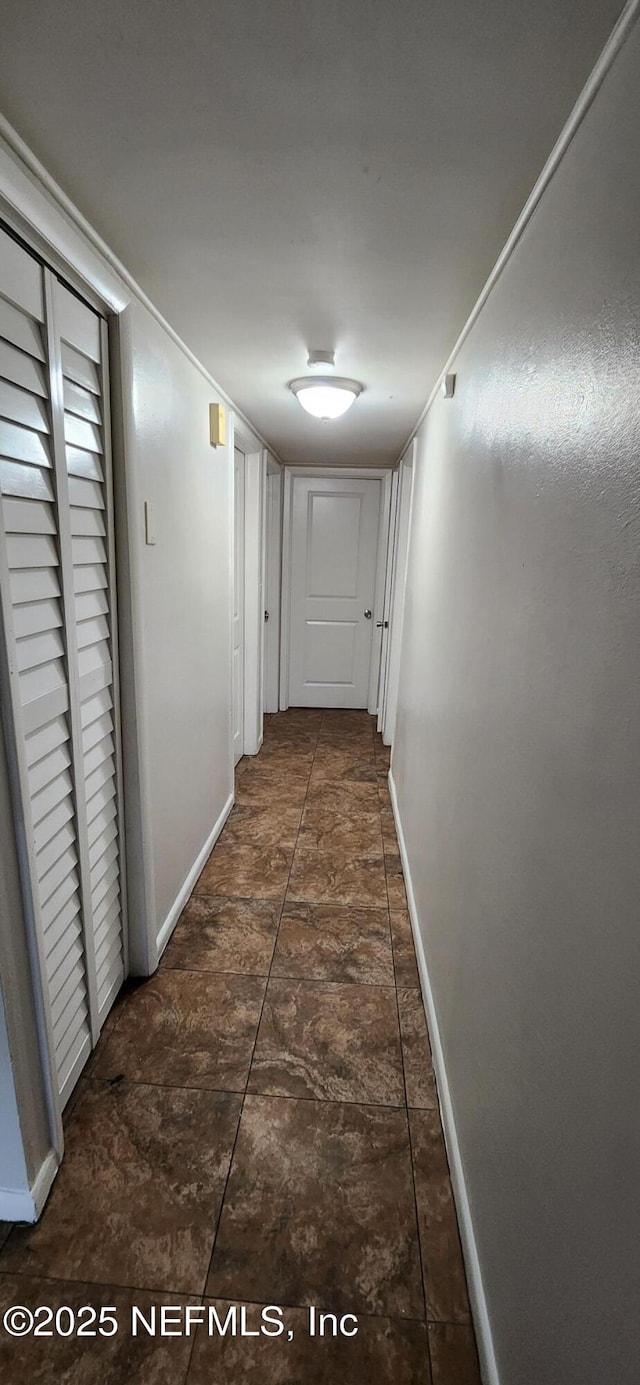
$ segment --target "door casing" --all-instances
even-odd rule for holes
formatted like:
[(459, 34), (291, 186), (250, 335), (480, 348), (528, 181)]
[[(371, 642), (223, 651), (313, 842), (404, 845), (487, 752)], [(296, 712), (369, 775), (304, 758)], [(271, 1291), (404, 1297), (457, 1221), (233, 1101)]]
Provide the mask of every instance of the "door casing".
[(289, 675), (291, 620), (291, 570), (293, 482), (296, 476), (333, 478), (338, 479), (379, 479), (382, 483), (373, 618), (372, 646), (368, 696), (368, 712), (375, 715), (377, 711), (382, 629), (376, 623), (382, 620), (385, 584), (385, 573), (389, 535), (389, 523), (392, 470), (384, 468), (310, 467), (291, 466), (284, 469), (283, 545), (282, 554), (282, 593), (280, 627), (280, 711), (289, 707)]

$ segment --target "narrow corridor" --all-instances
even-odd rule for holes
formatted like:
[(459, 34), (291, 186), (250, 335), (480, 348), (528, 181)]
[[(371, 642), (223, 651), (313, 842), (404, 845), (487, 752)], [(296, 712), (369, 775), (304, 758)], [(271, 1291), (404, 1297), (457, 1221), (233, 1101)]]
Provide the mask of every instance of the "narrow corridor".
[[(237, 767), (237, 802), (153, 979), (127, 989), (111, 1016), (66, 1117), (66, 1158), (39, 1225), (11, 1229), (0, 1255), (1, 1305), (114, 1306), (121, 1329), (112, 1338), (0, 1340), (0, 1381), (89, 1385), (135, 1381), (142, 1385), (267, 1384), (360, 1381), (392, 1385), (477, 1385), (479, 1379), (460, 1249), (387, 780), (388, 755), (367, 713), (294, 710), (267, 718), (263, 750)], [(209, 1337), (202, 1325), (190, 1337), (130, 1336), (130, 1306), (193, 1305), (216, 1300), (221, 1320), (230, 1303), (250, 1305), (246, 1324), (254, 1330), (260, 1305), (281, 1305), (292, 1337)], [(359, 1315), (357, 1337), (320, 1340), (308, 1336), (308, 1304), (328, 1313)]]

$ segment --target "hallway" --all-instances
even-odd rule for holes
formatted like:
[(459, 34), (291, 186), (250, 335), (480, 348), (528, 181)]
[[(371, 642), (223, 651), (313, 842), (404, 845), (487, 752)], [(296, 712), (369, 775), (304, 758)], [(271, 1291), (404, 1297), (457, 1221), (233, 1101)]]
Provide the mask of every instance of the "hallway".
[[(463, 1269), (387, 780), (388, 755), (366, 712), (291, 711), (267, 718), (261, 754), (238, 765), (236, 804), (153, 979), (127, 990), (112, 1015), (67, 1117), (65, 1161), (40, 1224), (11, 1231), (0, 1256), (1, 1310), (10, 1304), (113, 1305), (124, 1323), (132, 1305), (199, 1303), (281, 1305), (294, 1338), (208, 1338), (202, 1326), (191, 1339), (117, 1336), (99, 1341), (0, 1339), (0, 1380), (83, 1385), (134, 1380), (145, 1385), (305, 1381), (370, 1380), (376, 1385), (475, 1385), (479, 1381)], [(308, 1336), (306, 1305), (360, 1317), (357, 1337), (319, 1341)]]

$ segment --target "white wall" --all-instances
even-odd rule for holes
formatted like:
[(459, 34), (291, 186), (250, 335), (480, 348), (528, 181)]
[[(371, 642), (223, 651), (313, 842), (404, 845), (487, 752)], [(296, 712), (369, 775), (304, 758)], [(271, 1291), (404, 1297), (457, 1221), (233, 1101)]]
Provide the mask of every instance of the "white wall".
[[(129, 544), (138, 550), (133, 556), (139, 607), (135, 661), (141, 668), (138, 715), (144, 741), (150, 861), (148, 865), (153, 881), (155, 929), (160, 932), (172, 912), (177, 896), (229, 800), (233, 786), (229, 669), (230, 617), (231, 471), (229, 446), (213, 448), (209, 440), (209, 404), (214, 398), (211, 385), (142, 304), (133, 300), (126, 313), (128, 343), (121, 390), (132, 406), (125, 422), (125, 452), (129, 498)], [(153, 547), (144, 542), (144, 501), (155, 504), (157, 535)]]
[(639, 524), (640, 156), (640, 33), (633, 30), (458, 357), (455, 398), (435, 400), (419, 438), (393, 774), (484, 1287), (502, 1385), (636, 1385), (640, 1358), (639, 1253), (640, 882), (638, 766), (640, 762)]

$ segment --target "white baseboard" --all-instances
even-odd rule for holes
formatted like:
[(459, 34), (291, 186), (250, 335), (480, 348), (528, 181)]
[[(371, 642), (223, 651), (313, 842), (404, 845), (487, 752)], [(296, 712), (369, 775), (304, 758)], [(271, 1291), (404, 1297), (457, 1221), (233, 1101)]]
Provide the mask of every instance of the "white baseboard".
[(193, 890), (195, 884), (221, 832), (234, 804), (234, 793), (232, 790), (211, 832), (183, 883), (173, 904), (159, 930), (157, 938), (158, 960), (159, 960), (169, 941), (183, 909)]
[(467, 1190), (435, 1005), (420, 929), (409, 864), (393, 775), (389, 772), (389, 787), (405, 881), (407, 898), (428, 1025), (442, 1121), (467, 1275), (469, 1294), (484, 1385), (500, 1385), (499, 1378)]
[(0, 1188), (0, 1221), (34, 1223), (41, 1213), (59, 1167), (59, 1162), (54, 1150), (50, 1150), (42, 1164), (30, 1189), (20, 1190)]

